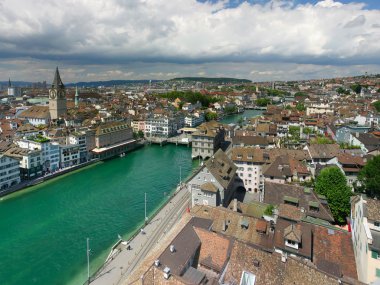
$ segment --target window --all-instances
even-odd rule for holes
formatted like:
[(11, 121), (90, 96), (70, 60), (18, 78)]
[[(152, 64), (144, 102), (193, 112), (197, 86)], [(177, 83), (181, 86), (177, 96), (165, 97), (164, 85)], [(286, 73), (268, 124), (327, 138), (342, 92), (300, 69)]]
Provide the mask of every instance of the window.
[(377, 251), (373, 251), (372, 249), (372, 255), (371, 253), (372, 258), (376, 259), (380, 259), (380, 256), (378, 252)]
[(380, 269), (378, 268), (376, 268), (376, 277), (380, 277)]
[(374, 221), (374, 224), (376, 227), (380, 227), (380, 222), (376, 221), (375, 223)]

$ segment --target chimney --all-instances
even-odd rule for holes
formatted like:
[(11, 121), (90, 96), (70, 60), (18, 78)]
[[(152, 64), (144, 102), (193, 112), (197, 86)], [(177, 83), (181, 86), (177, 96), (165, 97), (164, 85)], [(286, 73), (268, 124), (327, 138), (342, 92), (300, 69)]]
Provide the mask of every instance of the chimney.
[(156, 259), (154, 263), (155, 265), (157, 268), (160, 264), (160, 261), (157, 259), (157, 261)]
[(236, 197), (233, 201), (233, 211), (236, 212), (237, 212), (237, 201)]
[(170, 252), (174, 253), (175, 252), (175, 248), (174, 245), (170, 245)]

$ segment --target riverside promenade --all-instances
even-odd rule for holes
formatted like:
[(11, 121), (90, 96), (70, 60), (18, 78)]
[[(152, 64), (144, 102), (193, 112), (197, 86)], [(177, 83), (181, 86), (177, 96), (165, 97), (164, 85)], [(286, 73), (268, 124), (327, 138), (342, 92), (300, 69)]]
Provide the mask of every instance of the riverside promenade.
[(119, 244), (115, 250), (115, 254), (111, 253), (110, 257), (102, 267), (91, 279), (90, 285), (112, 285), (121, 284), (141, 262), (153, 247), (162, 240), (162, 239), (174, 225), (182, 216), (185, 212), (190, 202), (190, 194), (184, 183), (175, 193), (172, 197), (147, 223), (143, 228), (143, 231), (139, 231), (129, 242), (123, 242)]

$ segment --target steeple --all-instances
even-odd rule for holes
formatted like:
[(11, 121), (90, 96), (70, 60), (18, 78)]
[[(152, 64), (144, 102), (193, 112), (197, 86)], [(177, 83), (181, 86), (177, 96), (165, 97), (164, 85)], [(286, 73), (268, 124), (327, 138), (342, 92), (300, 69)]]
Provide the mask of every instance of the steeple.
[(9, 77), (8, 88), (11, 88), (12, 87), (10, 78)]
[(75, 99), (75, 107), (78, 108), (79, 99), (79, 95), (77, 86), (76, 85)]
[(56, 69), (54, 79), (52, 84), (52, 88), (60, 88), (58, 87), (63, 88), (64, 86), (64, 85), (60, 77), (59, 71), (57, 66)]

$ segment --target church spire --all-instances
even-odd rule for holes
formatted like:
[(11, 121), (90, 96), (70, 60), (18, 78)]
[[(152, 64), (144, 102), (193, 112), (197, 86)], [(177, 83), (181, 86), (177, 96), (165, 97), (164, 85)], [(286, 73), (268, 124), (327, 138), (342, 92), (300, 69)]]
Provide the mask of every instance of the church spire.
[(10, 78), (9, 77), (8, 88), (11, 88), (12, 87)]
[(79, 102), (79, 97), (78, 88), (76, 85), (75, 100), (75, 106), (77, 109)]
[(52, 84), (52, 88), (64, 88), (64, 85), (60, 77), (59, 71), (57, 66), (55, 73), (54, 79)]

